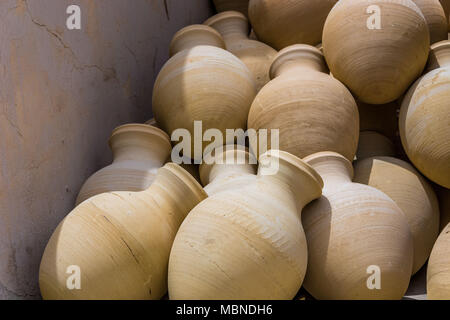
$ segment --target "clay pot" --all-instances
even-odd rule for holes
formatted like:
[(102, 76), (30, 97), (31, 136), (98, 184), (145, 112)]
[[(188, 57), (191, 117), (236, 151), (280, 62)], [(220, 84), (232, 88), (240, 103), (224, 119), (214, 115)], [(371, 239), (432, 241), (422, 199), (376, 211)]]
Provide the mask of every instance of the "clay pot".
[(392, 141), (398, 136), (398, 113), (400, 106), (396, 102), (392, 102), (387, 104), (379, 105), (373, 105), (364, 103), (360, 101), (356, 101), (358, 106), (360, 118), (360, 131), (375, 131), (382, 134), (388, 138)]
[[(323, 48), (325, 57), (333, 76), (345, 84), (359, 100), (371, 104), (384, 104), (395, 100), (405, 92), (413, 81), (419, 77), (423, 70), (427, 60), (430, 42), (427, 24), (423, 15), (418, 7), (410, 0), (349, 0), (338, 2), (331, 11), (325, 23), (323, 34)], [(367, 10), (374, 6), (380, 7), (380, 29), (368, 29), (379, 27), (371, 22), (376, 22), (377, 13), (368, 14)]]
[[(403, 101), (400, 112), (399, 124), (400, 134), (403, 146), (410, 160), (421, 173), (434, 182), (446, 188), (450, 188), (450, 117), (448, 105), (448, 101), (450, 98), (450, 90), (448, 90), (450, 83), (450, 64), (445, 64), (440, 68), (436, 69), (426, 74), (415, 82), (408, 92)], [(439, 51), (443, 51), (450, 52), (450, 41), (442, 41), (431, 46), (432, 51), (435, 56), (440, 56)]]
[(376, 156), (395, 156), (396, 152), (395, 147), (391, 140), (377, 132), (371, 131), (362, 131), (360, 134), (358, 148), (356, 156), (356, 159), (359, 160)]
[(448, 20), (442, 6), (438, 0), (412, 0), (419, 8), (423, 14), (427, 23), (430, 35), (430, 43), (432, 44), (443, 40), (447, 40), (448, 36)]
[(374, 157), (358, 161), (355, 165), (355, 174), (354, 181), (360, 183), (366, 184), (375, 188), (383, 192), (391, 198), (400, 208), (407, 218), (414, 241), (414, 260), (412, 273), (414, 274), (421, 269), (429, 257), (433, 246), (439, 234), (439, 222), (440, 218), (438, 201), (435, 192), (429, 183), (411, 165), (404, 161), (390, 157)]
[[(171, 252), (169, 264), (169, 294), (171, 299), (222, 299), (226, 300), (261, 299), (293, 299), (301, 286), (306, 269), (307, 259), (307, 248), (300, 217), (303, 206), (321, 195), (322, 181), (315, 171), (299, 159), (285, 152), (270, 151), (261, 156), (257, 180), (244, 188), (232, 189), (212, 195), (193, 210), (182, 225), (177, 235)], [(264, 174), (264, 168), (275, 167), (278, 163), (279, 169), (275, 174)]]
[(276, 49), (280, 50), (288, 46), (296, 44), (303, 44), (316, 45), (321, 42), (323, 27), (327, 16), (333, 6), (338, 0), (316, 0), (312, 1), (306, 0), (299, 0), (295, 1), (289, 0), (250, 0), (249, 5), (249, 17), (254, 30), (259, 40), (264, 42)]
[[(269, 129), (269, 146), (271, 138), (271, 129), (279, 129), (280, 140), (279, 149), (286, 151), (298, 157), (303, 157), (319, 151), (331, 150), (342, 154), (350, 160), (354, 159), (358, 143), (359, 129), (359, 123), (358, 110), (354, 98), (343, 84), (328, 75), (322, 53), (317, 48), (307, 45), (294, 45), (280, 51), (274, 59), (270, 72), (272, 80), (257, 95), (250, 110), (248, 122), (248, 128), (259, 129)], [(254, 154), (260, 154), (265, 151), (257, 152), (255, 144), (250, 141), (250, 145)]]
[[(450, 14), (450, 0), (439, 0), (443, 8), (447, 22), (448, 23)], [(449, 33), (450, 31), (450, 24), (448, 24), (448, 31)]]
[(443, 188), (438, 186), (436, 192), (439, 200), (440, 216), (440, 231), (442, 231), (450, 222), (450, 189)]
[(427, 297), (431, 300), (450, 300), (450, 224), (448, 224), (441, 233), (433, 248), (428, 264), (427, 275)]
[(274, 57), (277, 53), (273, 48), (261, 42), (249, 39), (249, 23), (246, 17), (241, 13), (233, 11), (228, 11), (216, 15), (207, 20), (204, 24), (214, 28), (221, 34), (225, 41), (226, 49), (242, 60), (246, 65), (255, 77), (258, 91), (270, 80), (269, 75), (270, 66)]
[[(183, 155), (200, 161), (203, 155), (198, 152), (203, 150), (206, 144), (199, 151), (195, 146), (194, 121), (201, 121), (203, 132), (209, 129), (218, 129), (225, 136), (226, 129), (246, 129), (246, 124), (249, 108), (256, 94), (256, 88), (254, 77), (242, 61), (222, 48), (212, 46), (222, 40), (220, 34), (212, 28), (202, 25), (194, 25), (183, 29), (174, 36), (171, 46), (173, 52), (180, 51), (170, 59), (163, 67), (156, 80), (153, 93), (153, 112), (158, 125), (169, 134), (178, 129), (187, 129), (191, 136), (191, 154)], [(198, 137), (200, 143), (202, 139)]]
[[(159, 170), (155, 181), (147, 190), (140, 192), (118, 192), (102, 194), (89, 199), (74, 209), (60, 224), (53, 234), (45, 250), (40, 267), (39, 282), (43, 299), (159, 299), (167, 292), (167, 268), (170, 250), (174, 238), (179, 226), (189, 211), (207, 196), (199, 184), (183, 169), (177, 165), (170, 163)], [(66, 281), (71, 275), (66, 273), (68, 266), (78, 266), (81, 277), (81, 290), (69, 290), (66, 286)]]
[(148, 188), (154, 180), (158, 169), (164, 165), (171, 152), (171, 145), (170, 140), (165, 132), (155, 127), (143, 124), (128, 124), (119, 127), (114, 130), (109, 141), (110, 148), (112, 149), (114, 159), (112, 164), (100, 170), (91, 176), (83, 185), (78, 195), (76, 202), (77, 205), (91, 197), (105, 192), (118, 191), (142, 191)]
[(231, 11), (237, 11), (245, 15), (246, 16), (248, 16), (248, 8), (249, 0), (213, 0), (217, 12)]
[(243, 147), (232, 146), (232, 148), (226, 149), (224, 148), (216, 149), (213, 157), (214, 161), (210, 164), (202, 163), (200, 166), (200, 176), (202, 184), (205, 186), (204, 191), (210, 196), (224, 191), (233, 190), (243, 187), (256, 181), (257, 163), (255, 158)]
[[(353, 168), (348, 160), (339, 154), (330, 152), (322, 152), (309, 156), (303, 160), (309, 164), (323, 177), (325, 185), (322, 197), (305, 207), (302, 219), (307, 239), (309, 253), (307, 274), (305, 278), (304, 287), (317, 299), (401, 299), (408, 287), (412, 269), (413, 255), (413, 240), (405, 217), (400, 209), (387, 195), (376, 189), (362, 184), (352, 183)], [(368, 282), (374, 284), (370, 279), (374, 267), (379, 268), (381, 289), (369, 289)]]

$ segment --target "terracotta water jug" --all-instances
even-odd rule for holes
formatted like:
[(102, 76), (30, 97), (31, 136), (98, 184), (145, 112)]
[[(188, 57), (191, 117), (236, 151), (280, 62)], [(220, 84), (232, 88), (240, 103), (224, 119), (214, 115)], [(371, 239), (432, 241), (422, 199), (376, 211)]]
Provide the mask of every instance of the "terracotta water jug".
[[(43, 299), (159, 299), (167, 292), (167, 266), (172, 243), (179, 226), (189, 211), (208, 196), (190, 174), (176, 164), (169, 163), (159, 170), (155, 181), (147, 190), (140, 192), (121, 192), (105, 193), (89, 199), (78, 206), (62, 221), (53, 234), (45, 250), (40, 267), (39, 282)], [(69, 290), (66, 284), (70, 275), (69, 268), (77, 268), (80, 277), (80, 290)]]
[(356, 159), (359, 160), (376, 156), (395, 156), (396, 152), (395, 147), (392, 141), (383, 135), (377, 132), (373, 131), (361, 131), (360, 134)]
[(114, 159), (112, 164), (102, 169), (91, 176), (83, 185), (78, 195), (76, 202), (77, 205), (82, 202), (91, 197), (105, 192), (118, 191), (142, 191), (148, 188), (154, 180), (158, 169), (164, 165), (172, 150), (170, 140), (167, 134), (163, 131), (153, 126), (142, 124), (129, 124), (118, 127), (114, 130), (109, 141), (110, 148), (112, 149)]
[(442, 231), (450, 222), (450, 189), (444, 188), (437, 186), (437, 188), (436, 192), (439, 200), (440, 216), (440, 231)]
[(427, 297), (431, 300), (450, 300), (450, 224), (448, 224), (441, 233), (433, 248), (428, 264), (427, 273)]
[[(442, 6), (448, 23), (450, 14), (450, 0), (439, 0)], [(448, 24), (448, 32), (450, 32), (450, 24)]]
[(256, 181), (257, 166), (257, 162), (255, 158), (246, 148), (234, 146), (231, 146), (231, 148), (225, 149), (226, 148), (216, 149), (214, 155), (213, 160), (211, 164), (203, 163), (200, 166), (200, 177), (206, 193), (211, 196), (220, 192), (231, 190), (235, 190), (239, 188), (244, 187)]
[[(272, 63), (270, 74), (272, 79), (257, 95), (251, 107), (248, 122), (248, 129), (269, 129), (269, 146), (271, 141), (271, 130), (279, 128), (279, 149), (286, 151), (298, 157), (303, 157), (316, 152), (329, 150), (338, 152), (346, 156), (349, 160), (353, 160), (357, 149), (359, 130), (359, 119), (357, 106), (353, 97), (344, 85), (327, 74), (327, 68), (322, 54), (319, 49), (308, 45), (295, 45), (286, 48), (279, 52)], [(250, 140), (252, 151), (256, 154), (264, 153), (256, 150), (256, 146)]]
[[(301, 221), (301, 210), (304, 205), (321, 195), (322, 181), (315, 171), (298, 158), (285, 152), (270, 151), (261, 156), (257, 180), (246, 187), (235, 190), (231, 189), (211, 196), (192, 210), (180, 228), (171, 251), (169, 265), (169, 294), (171, 299), (227, 299), (293, 299), (301, 286), (307, 265), (307, 248)], [(264, 175), (265, 169), (274, 169), (278, 164), (278, 170)]]
[[(450, 98), (450, 90), (447, 90), (450, 83), (450, 64), (445, 64), (441, 67), (429, 72), (415, 82), (408, 92), (403, 101), (400, 112), (399, 123), (400, 134), (403, 146), (410, 160), (421, 173), (434, 182), (446, 188), (450, 188), (450, 115), (448, 102)], [(450, 52), (450, 41), (446, 40), (435, 44), (430, 47), (435, 56), (441, 56), (440, 51), (445, 52)]]
[(375, 131), (387, 137), (393, 142), (398, 135), (398, 113), (400, 105), (395, 102), (390, 103), (381, 105), (375, 105), (367, 104), (357, 100), (360, 118), (360, 131)]
[(308, 244), (308, 268), (304, 283), (305, 289), (317, 299), (363, 299), (401, 299), (408, 288), (413, 262), (413, 242), (407, 220), (398, 206), (387, 195), (372, 187), (352, 182), (353, 170), (351, 163), (344, 157), (334, 152), (321, 152), (307, 157), (303, 160), (311, 165), (323, 178), (325, 184), (322, 197), (305, 207), (302, 217)]
[(290, 0), (250, 0), (249, 5), (249, 17), (254, 30), (259, 40), (264, 42), (276, 49), (280, 50), (288, 46), (296, 44), (303, 44), (316, 45), (320, 43), (322, 38), (322, 32), (325, 21), (328, 14), (337, 0), (298, 0), (294, 1)]
[(217, 12), (232, 11), (237, 11), (245, 15), (246, 16), (248, 16), (248, 8), (249, 0), (213, 0)]
[(446, 15), (442, 6), (439, 0), (412, 0), (419, 8), (423, 14), (428, 26), (429, 31), (430, 35), (430, 43), (432, 44), (443, 40), (447, 40), (448, 36), (448, 21)]
[(261, 42), (249, 39), (249, 23), (247, 18), (241, 13), (233, 11), (228, 11), (216, 15), (207, 20), (204, 24), (214, 28), (221, 34), (225, 42), (227, 50), (232, 53), (243, 61), (255, 77), (258, 91), (270, 80), (269, 75), (270, 66), (274, 57), (277, 53), (273, 48)]
[(414, 260), (412, 273), (414, 274), (421, 269), (429, 257), (433, 246), (439, 234), (439, 225), (440, 217), (438, 200), (432, 186), (420, 174), (415, 168), (405, 161), (391, 157), (374, 157), (355, 162), (355, 171), (354, 182), (366, 184), (375, 188), (383, 192), (391, 198), (400, 208), (407, 218), (414, 242)]
[(406, 91), (412, 82), (418, 78), (422, 72), (427, 60), (430, 43), (428, 27), (422, 12), (411, 0), (347, 0), (338, 2), (333, 8), (327, 18), (323, 33), (323, 48), (325, 57), (333, 76), (345, 84), (359, 100), (371, 104), (383, 104), (394, 101)]
[[(246, 129), (246, 123), (250, 106), (256, 94), (256, 84), (253, 76), (244, 63), (235, 56), (222, 48), (213, 46), (218, 40), (222, 41), (220, 34), (210, 27), (202, 25), (195, 25), (184, 28), (175, 35), (171, 45), (172, 52), (178, 52), (163, 67), (156, 80), (153, 95), (153, 110), (155, 118), (159, 126), (170, 135), (177, 129), (185, 129), (189, 131), (191, 139), (191, 154), (183, 154), (200, 161), (202, 157), (201, 152), (207, 144), (202, 144), (202, 137), (196, 137), (194, 121), (201, 121), (201, 134), (209, 129), (217, 129), (225, 136), (226, 129)], [(196, 148), (194, 143), (197, 138), (201, 148)]]

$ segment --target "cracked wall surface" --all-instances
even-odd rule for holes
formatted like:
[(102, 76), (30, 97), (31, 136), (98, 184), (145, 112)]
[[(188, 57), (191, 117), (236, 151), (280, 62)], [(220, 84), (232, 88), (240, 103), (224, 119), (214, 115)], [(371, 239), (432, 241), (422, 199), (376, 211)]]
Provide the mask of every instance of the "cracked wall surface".
[[(65, 215), (73, 208), (76, 196), (85, 178), (112, 160), (106, 141), (115, 126), (128, 122), (143, 122), (151, 117), (151, 98), (153, 83), (159, 70), (168, 57), (168, 45), (173, 34), (184, 25), (203, 22), (212, 12), (209, 0), (1, 0), (0, 6), (0, 299), (40, 299), (38, 284), (38, 269), (43, 250), (52, 232)], [(82, 15), (82, 30), (68, 30), (66, 26), (66, 7), (72, 4), (80, 5)]]

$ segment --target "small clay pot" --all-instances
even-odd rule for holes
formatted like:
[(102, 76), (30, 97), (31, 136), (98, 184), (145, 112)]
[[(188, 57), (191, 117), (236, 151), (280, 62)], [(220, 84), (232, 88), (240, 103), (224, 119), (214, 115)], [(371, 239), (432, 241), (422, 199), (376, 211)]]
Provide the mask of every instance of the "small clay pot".
[(396, 153), (394, 143), (386, 137), (374, 131), (361, 131), (360, 135), (356, 159), (359, 160), (376, 156), (395, 156)]

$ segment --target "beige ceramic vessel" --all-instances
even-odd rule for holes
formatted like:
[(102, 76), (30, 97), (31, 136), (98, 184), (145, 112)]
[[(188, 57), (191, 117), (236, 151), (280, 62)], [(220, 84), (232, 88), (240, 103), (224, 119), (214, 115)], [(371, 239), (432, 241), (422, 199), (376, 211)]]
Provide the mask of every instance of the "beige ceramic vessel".
[(375, 131), (362, 131), (360, 134), (358, 148), (356, 156), (356, 159), (359, 160), (375, 156), (395, 156), (396, 152), (395, 147), (391, 140)]
[[(445, 15), (448, 23), (449, 19), (450, 11), (450, 0), (439, 0), (444, 10)], [(450, 24), (448, 24), (448, 28), (448, 32), (450, 32)]]
[(237, 11), (245, 15), (246, 16), (248, 16), (248, 8), (249, 0), (213, 0), (215, 7), (218, 12), (230, 11)]
[[(322, 53), (317, 48), (307, 45), (295, 45), (284, 49), (278, 53), (272, 64), (270, 72), (272, 80), (257, 95), (250, 110), (248, 122), (248, 127), (256, 130), (265, 129), (271, 130), (279, 128), (279, 148), (299, 157), (303, 157), (316, 152), (329, 150), (339, 152), (352, 161), (355, 156), (358, 142), (359, 130), (359, 119), (357, 106), (355, 100), (344, 85), (328, 75)], [(256, 151), (255, 142), (251, 140), (251, 147), (255, 155), (265, 152)], [(269, 146), (271, 141), (271, 131), (269, 131)]]
[(207, 20), (204, 24), (214, 28), (221, 34), (225, 41), (226, 49), (235, 55), (243, 61), (255, 77), (258, 92), (270, 79), (269, 74), (270, 66), (274, 57), (278, 53), (273, 48), (261, 42), (249, 39), (249, 23), (247, 18), (241, 13), (233, 11), (228, 11), (216, 15)]
[(153, 126), (141, 124), (129, 124), (118, 127), (114, 130), (109, 141), (113, 154), (113, 163), (92, 175), (83, 185), (76, 200), (77, 205), (82, 202), (91, 197), (105, 192), (116, 191), (142, 191), (148, 188), (154, 180), (158, 169), (164, 165), (171, 152), (171, 144), (168, 135), (163, 131)]
[(163, 67), (156, 80), (153, 95), (153, 110), (155, 118), (159, 126), (170, 135), (177, 129), (187, 129), (191, 137), (191, 154), (184, 155), (199, 160), (202, 156), (201, 152), (206, 145), (199, 149), (195, 149), (194, 140), (198, 139), (201, 147), (202, 137), (196, 135), (194, 131), (194, 121), (201, 121), (203, 132), (209, 129), (217, 129), (225, 136), (226, 129), (246, 129), (246, 124), (249, 108), (256, 94), (256, 85), (253, 76), (244, 63), (235, 56), (222, 48), (213, 46), (216, 42), (223, 41), (219, 33), (210, 27), (202, 25), (195, 25), (184, 28), (175, 35), (171, 45), (172, 52), (178, 52)]
[[(302, 219), (307, 239), (309, 253), (307, 274), (303, 286), (317, 299), (401, 299), (408, 288), (413, 262), (413, 240), (405, 217), (400, 209), (387, 195), (376, 189), (362, 184), (352, 183), (353, 169), (350, 162), (338, 153), (322, 152), (303, 159), (321, 175), (325, 183), (322, 197), (305, 207)], [(379, 268), (381, 289), (369, 289), (368, 283), (377, 285), (369, 279), (375, 268)]]
[(443, 8), (439, 0), (412, 0), (419, 8), (423, 14), (427, 23), (430, 35), (430, 43), (432, 44), (443, 40), (447, 40), (448, 36), (448, 20), (445, 13)]
[[(299, 159), (285, 152), (270, 151), (261, 156), (257, 180), (245, 188), (223, 191), (211, 196), (192, 211), (180, 228), (171, 251), (169, 266), (169, 294), (171, 299), (227, 299), (293, 299), (300, 288), (305, 274), (307, 261), (307, 247), (301, 221), (301, 210), (304, 205), (321, 195), (322, 181), (315, 171)], [(280, 169), (269, 174), (265, 171), (278, 165)]]
[[(147, 190), (140, 192), (118, 192), (102, 194), (89, 199), (74, 209), (60, 224), (53, 234), (45, 250), (40, 266), (39, 281), (42, 297), (47, 299), (160, 299), (167, 292), (167, 266), (172, 243), (179, 226), (189, 211), (207, 196), (200, 185), (183, 169), (177, 165), (170, 163), (159, 170), (155, 181)], [(69, 290), (66, 285), (67, 280), (71, 275), (66, 273), (69, 266), (79, 266), (81, 278), (81, 290)]]
[[(325, 23), (323, 35), (323, 50), (329, 67), (334, 77), (343, 82), (354, 94), (361, 101), (371, 104), (383, 104), (394, 101), (404, 93), (413, 81), (419, 77), (427, 61), (430, 43), (428, 27), (424, 17), (419, 8), (410, 0), (347, 0), (338, 2), (331, 11)], [(378, 8), (380, 9), (380, 24), (375, 20)], [(371, 14), (366, 13), (369, 8), (376, 11)]]
[(437, 241), (434, 246), (429, 260), (427, 272), (427, 297), (431, 300), (450, 300), (450, 224), (448, 224), (441, 233)]
[(259, 40), (264, 42), (276, 49), (280, 50), (288, 46), (296, 44), (303, 44), (316, 45), (321, 42), (323, 28), (326, 17), (337, 0), (298, 0), (294, 1), (290, 0), (250, 0), (249, 7), (249, 17), (252, 25)]
[[(421, 173), (434, 182), (446, 188), (450, 188), (450, 115), (448, 102), (450, 98), (450, 65), (445, 62), (440, 68), (432, 70), (419, 79), (415, 83), (410, 89), (404, 99), (401, 107), (399, 124), (401, 140), (404, 148), (410, 160)], [(438, 52), (450, 52), (450, 41), (446, 40), (435, 44), (431, 48), (434, 56), (444, 56)]]
[(438, 201), (435, 192), (429, 183), (411, 165), (404, 161), (390, 157), (373, 157), (359, 161), (355, 165), (355, 182), (369, 185), (383, 192), (391, 198), (400, 208), (407, 218), (414, 241), (414, 253), (413, 274), (420, 270), (429, 257), (433, 246), (439, 234), (439, 224), (440, 218)]

